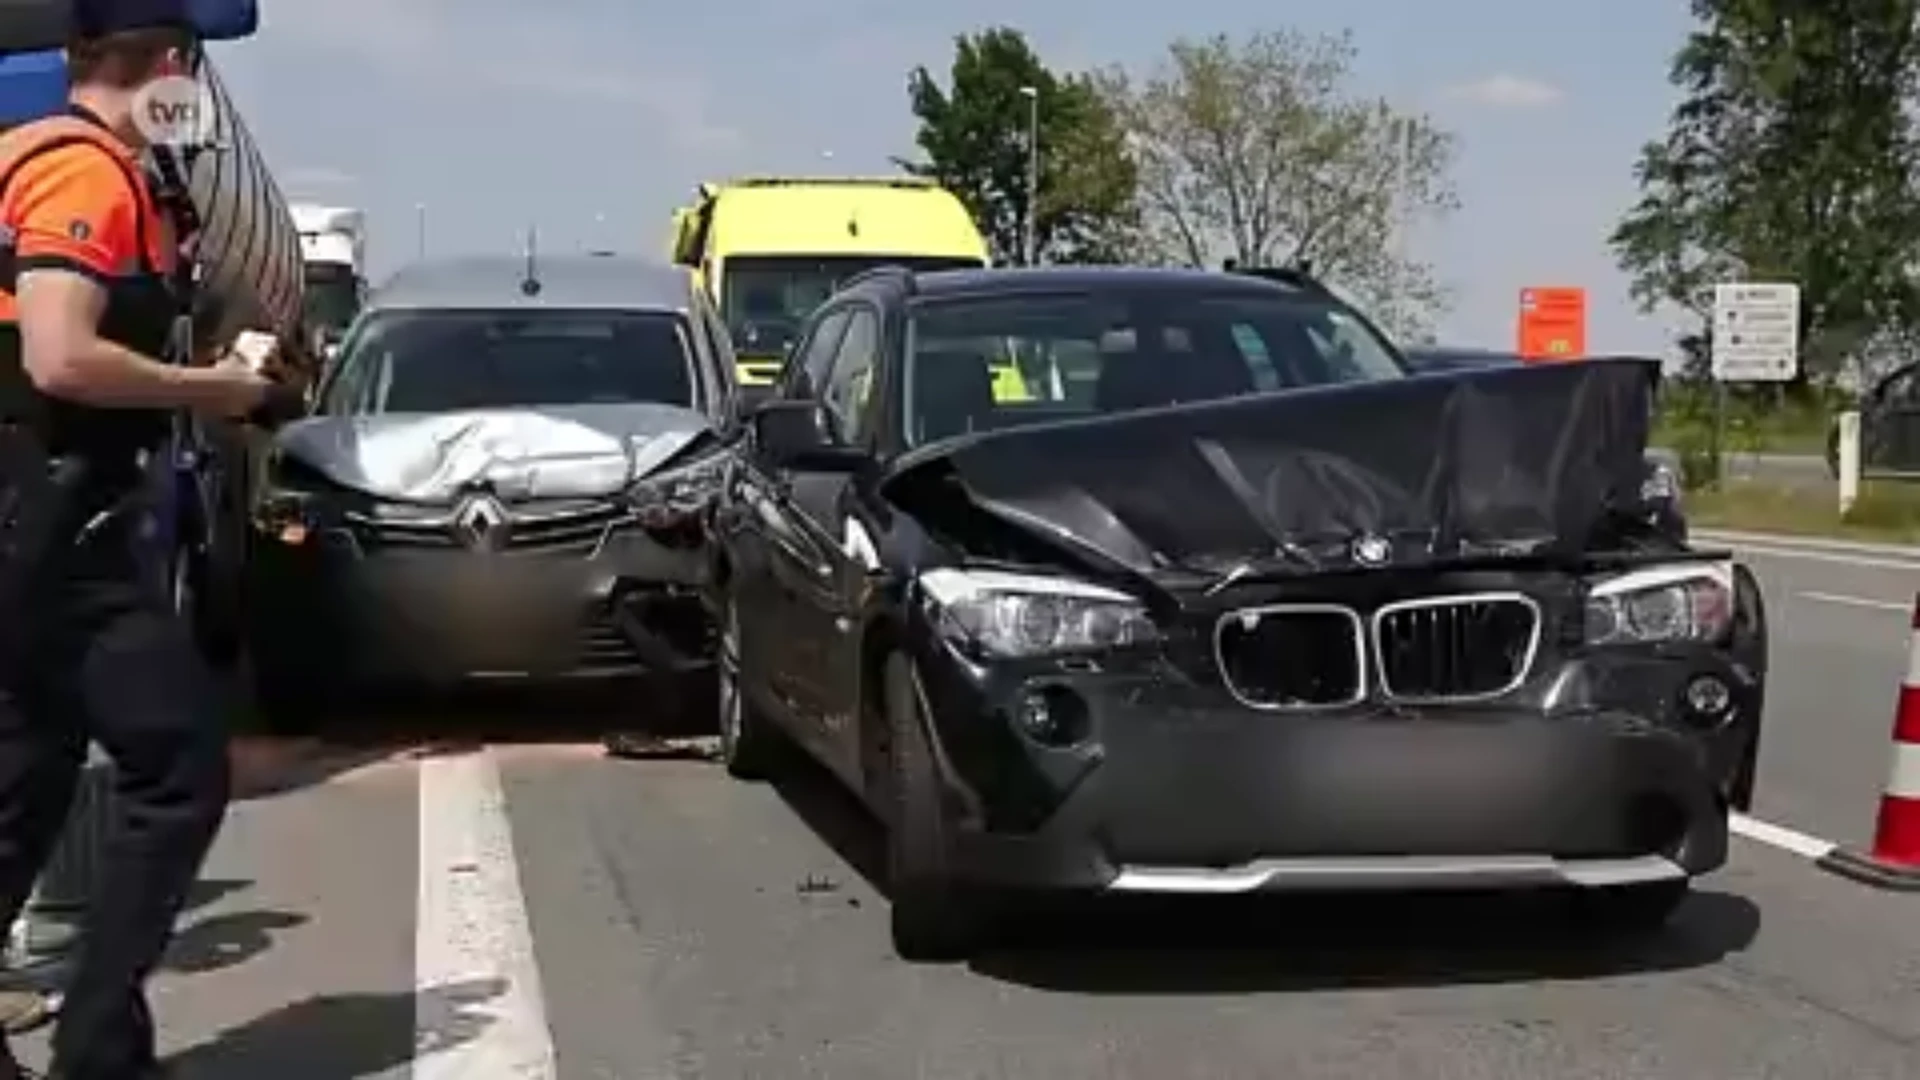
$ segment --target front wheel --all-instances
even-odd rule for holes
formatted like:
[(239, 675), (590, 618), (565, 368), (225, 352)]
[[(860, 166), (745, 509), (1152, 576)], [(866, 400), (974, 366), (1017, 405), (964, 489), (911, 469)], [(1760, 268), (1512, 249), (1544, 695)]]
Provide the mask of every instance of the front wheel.
[(173, 557), (169, 572), (170, 598), (176, 612), (190, 628), (203, 658), (218, 671), (228, 672), (237, 666), (245, 650), (244, 634), (239, 624), (238, 605), (233, 601), (230, 590), (223, 590), (213, 577), (208, 556), (182, 547)]
[(939, 775), (927, 733), (924, 700), (913, 664), (904, 654), (889, 656), (885, 672), (885, 707), (888, 742), (887, 846), (892, 938), (897, 955), (911, 962), (946, 962), (967, 959), (985, 944), (994, 921), (991, 897), (958, 879), (951, 864), (953, 844), (948, 817), (941, 800)]
[(741, 780), (761, 780), (769, 776), (778, 747), (778, 735), (748, 698), (741, 673), (741, 633), (737, 601), (730, 597), (725, 601), (716, 666), (719, 732), (721, 760), (730, 775)]
[(250, 645), (244, 657), (247, 677), (252, 693), (254, 721), (266, 734), (293, 737), (311, 735), (322, 725), (328, 715), (346, 696), (338, 680), (289, 654), (290, 646), (275, 639), (275, 632), (256, 627), (250, 635)]
[(278, 672), (255, 673), (253, 701), (256, 721), (266, 734), (291, 737), (310, 735), (318, 728), (332, 697), (314, 683)]

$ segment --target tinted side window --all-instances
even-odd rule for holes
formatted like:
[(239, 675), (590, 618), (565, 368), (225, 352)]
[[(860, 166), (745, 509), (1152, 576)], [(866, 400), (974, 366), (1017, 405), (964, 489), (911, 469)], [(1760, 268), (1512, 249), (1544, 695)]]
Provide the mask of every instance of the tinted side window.
[(1263, 391), (1273, 391), (1281, 385), (1279, 376), (1263, 339), (1257, 330), (1245, 322), (1235, 322), (1230, 329), (1235, 345), (1247, 363), (1257, 389)]
[(823, 404), (833, 417), (841, 440), (856, 444), (866, 435), (865, 420), (880, 343), (880, 319), (871, 308), (861, 307), (853, 311), (823, 393)]
[(830, 366), (849, 316), (845, 309), (830, 313), (816, 323), (813, 332), (804, 345), (789, 360), (785, 378), (785, 396), (789, 398), (811, 398), (816, 396)]

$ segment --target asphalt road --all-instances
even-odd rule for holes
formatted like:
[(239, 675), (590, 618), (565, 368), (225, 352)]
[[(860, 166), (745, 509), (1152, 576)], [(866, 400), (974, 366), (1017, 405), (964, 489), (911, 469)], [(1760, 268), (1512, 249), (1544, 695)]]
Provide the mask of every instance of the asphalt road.
[[(361, 1077), (773, 1080), (982, 1080), (1008, 1078), (1539, 1080), (1869, 1080), (1920, 1077), (1920, 894), (1883, 894), (1828, 875), (1786, 850), (1741, 838), (1729, 869), (1705, 881), (1664, 939), (1633, 950), (1598, 944), (1539, 902), (1472, 899), (1165, 904), (1064, 910), (1035, 926), (1021, 945), (965, 966), (909, 967), (888, 954), (884, 903), (869, 877), (877, 836), (845, 799), (812, 772), (773, 786), (736, 785), (705, 761), (614, 761), (563, 733), (547, 744), (444, 745), (399, 752), (296, 745), (249, 752), (244, 769), (262, 787), (237, 806), (155, 1001), (185, 1080), (344, 1080)], [(1866, 840), (1886, 753), (1920, 558), (1767, 546), (1748, 552), (1768, 591), (1776, 639), (1758, 818), (1836, 841)], [(568, 705), (512, 714), (525, 729), (578, 728)]]

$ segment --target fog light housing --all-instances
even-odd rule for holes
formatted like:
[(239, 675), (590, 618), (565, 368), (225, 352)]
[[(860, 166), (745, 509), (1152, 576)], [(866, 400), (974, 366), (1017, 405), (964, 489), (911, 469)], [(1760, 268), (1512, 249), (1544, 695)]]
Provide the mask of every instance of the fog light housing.
[(1012, 715), (1014, 725), (1024, 736), (1043, 746), (1061, 748), (1072, 746), (1084, 740), (1089, 732), (1089, 711), (1083, 698), (1070, 688), (1058, 685), (1032, 687), (1021, 694), (1014, 704)]
[(1690, 720), (1699, 726), (1713, 726), (1724, 721), (1732, 706), (1733, 696), (1731, 688), (1722, 680), (1712, 675), (1702, 675), (1689, 680), (1684, 691), (1684, 704)]

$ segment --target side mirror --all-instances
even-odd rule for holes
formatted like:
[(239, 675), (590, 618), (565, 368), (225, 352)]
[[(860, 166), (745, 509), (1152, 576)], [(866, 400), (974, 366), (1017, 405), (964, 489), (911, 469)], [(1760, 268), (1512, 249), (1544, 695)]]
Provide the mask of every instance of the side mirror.
[(740, 384), (735, 388), (730, 420), (737, 425), (752, 425), (755, 414), (771, 400), (775, 387), (757, 384)]
[(821, 408), (811, 401), (776, 400), (763, 403), (749, 418), (755, 449), (767, 464), (775, 468), (822, 472), (853, 472), (865, 464), (866, 454), (836, 441)]

